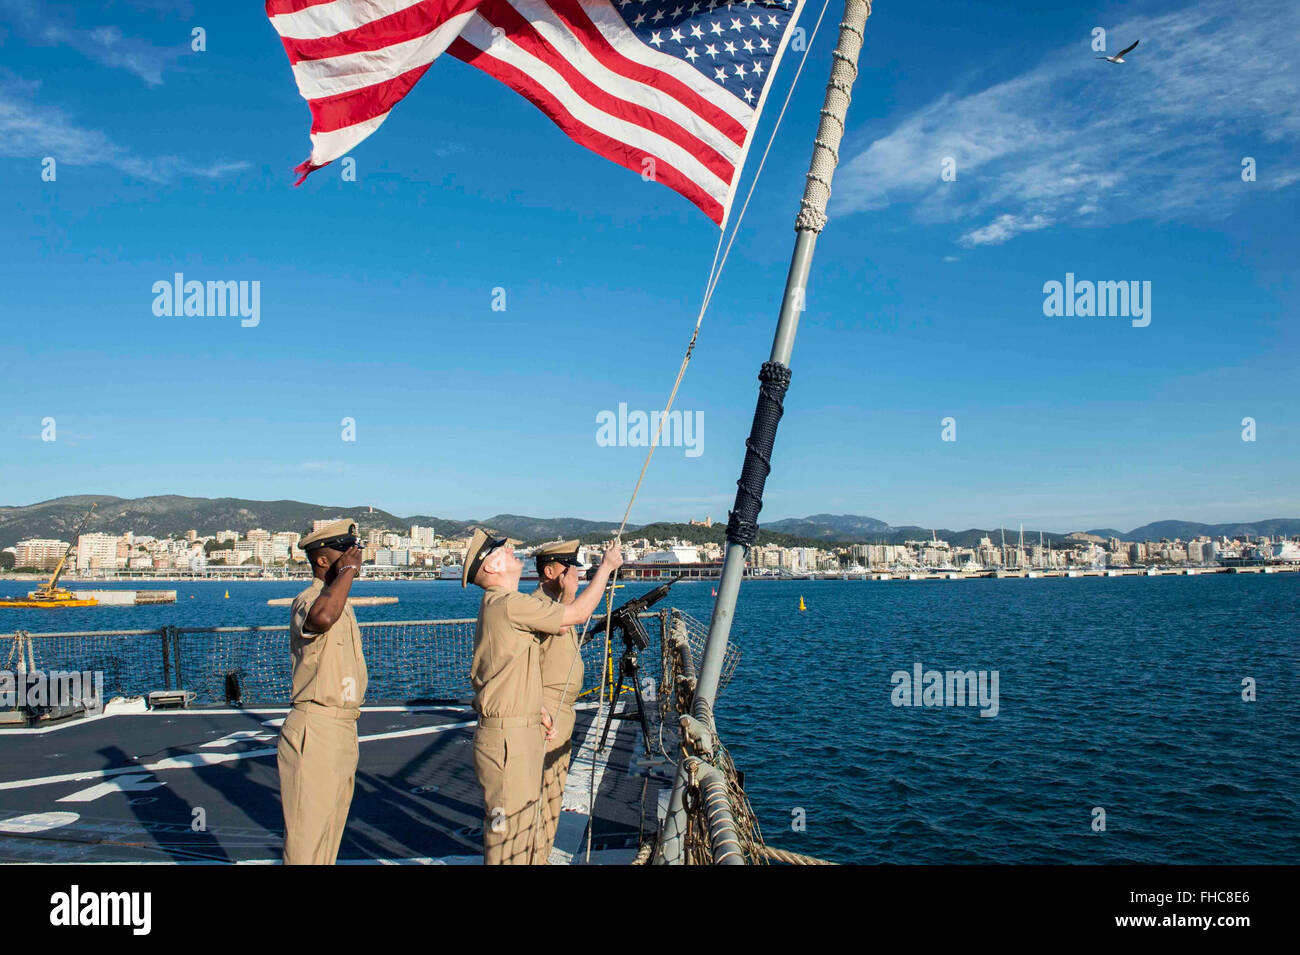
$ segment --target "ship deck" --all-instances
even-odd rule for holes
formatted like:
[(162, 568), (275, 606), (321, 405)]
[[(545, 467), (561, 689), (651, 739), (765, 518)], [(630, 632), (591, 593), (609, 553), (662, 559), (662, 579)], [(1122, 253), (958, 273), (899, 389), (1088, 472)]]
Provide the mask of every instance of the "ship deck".
[[(274, 747), (286, 708), (147, 710), (142, 701), (109, 705), (104, 714), (41, 727), (0, 729), (0, 863), (51, 863), (279, 864), (283, 829)], [(481, 860), (481, 795), (472, 766), (473, 711), (463, 705), (365, 706), (359, 721), (360, 757), (354, 796), (339, 856), (340, 864), (478, 864)], [(636, 720), (615, 720), (606, 751), (593, 753), (600, 729), (594, 703), (578, 706), (573, 759), (552, 864), (587, 862), (587, 833), (591, 829), (591, 864), (623, 864), (634, 858), (641, 831), (654, 832), (660, 790), (672, 784), (661, 770), (645, 774), (637, 768), (640, 730)], [(589, 810), (589, 793), (594, 783), (595, 813)]]

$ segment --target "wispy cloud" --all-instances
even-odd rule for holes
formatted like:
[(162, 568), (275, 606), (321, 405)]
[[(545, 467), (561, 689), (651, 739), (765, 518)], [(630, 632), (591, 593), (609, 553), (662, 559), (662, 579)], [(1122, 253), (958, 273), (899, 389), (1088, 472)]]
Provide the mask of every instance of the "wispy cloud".
[[(845, 161), (835, 194), (841, 213), (909, 203), (919, 221), (957, 225), (956, 241), (967, 247), (1003, 243), (1022, 233), (1057, 226), (1089, 226), (1146, 218), (1159, 220), (1223, 215), (1256, 190), (1280, 190), (1300, 182), (1294, 150), (1300, 138), (1300, 72), (1295, 69), (1294, 37), (1300, 33), (1300, 5), (1290, 0), (1260, 0), (1247, 5), (1211, 0), (1175, 13), (1136, 18), (1108, 29), (1110, 53), (1140, 37), (1141, 45), (1122, 66), (1095, 60), (1088, 37), (1054, 51), (1022, 75), (969, 94), (946, 96), (905, 118), (896, 129)], [(1258, 159), (1257, 182), (1242, 182), (1241, 163), (1247, 155)], [(944, 158), (956, 160), (956, 182), (941, 181)]]
[(1052, 224), (1052, 220), (1044, 215), (1022, 216), (1003, 214), (987, 225), (970, 231), (960, 238), (962, 245), (971, 246), (1003, 243), (1020, 233), (1042, 229)]
[[(115, 25), (96, 24), (90, 27), (79, 27), (70, 12), (33, 0), (0, 0), (0, 9), (11, 26), (25, 41), (33, 45), (66, 46), (108, 67), (125, 69), (151, 85), (162, 84), (164, 70), (188, 50), (188, 33), (173, 44), (160, 46), (143, 39), (126, 35)], [(86, 13), (73, 7), (77, 15)]]
[(0, 71), (0, 157), (40, 159), (49, 155), (61, 164), (77, 165), (106, 164), (138, 178), (157, 183), (165, 183), (189, 176), (213, 179), (248, 168), (250, 163), (241, 161), (195, 164), (173, 155), (142, 157), (114, 141), (102, 131), (81, 126), (55, 107), (37, 105), (34, 100), (37, 84), (19, 80)]

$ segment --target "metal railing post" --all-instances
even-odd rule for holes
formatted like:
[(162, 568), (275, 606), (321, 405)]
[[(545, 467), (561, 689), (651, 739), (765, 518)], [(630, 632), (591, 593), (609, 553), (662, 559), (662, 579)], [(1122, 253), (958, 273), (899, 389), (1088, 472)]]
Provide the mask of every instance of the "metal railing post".
[(163, 676), (164, 682), (163, 690), (171, 690), (171, 670), (170, 647), (170, 635), (166, 626), (159, 630), (161, 644)]
[(171, 634), (173, 645), (173, 649), (174, 665), (176, 677), (176, 683), (175, 690), (184, 690), (183, 677), (181, 643), (181, 635), (178, 628), (174, 627), (167, 628)]

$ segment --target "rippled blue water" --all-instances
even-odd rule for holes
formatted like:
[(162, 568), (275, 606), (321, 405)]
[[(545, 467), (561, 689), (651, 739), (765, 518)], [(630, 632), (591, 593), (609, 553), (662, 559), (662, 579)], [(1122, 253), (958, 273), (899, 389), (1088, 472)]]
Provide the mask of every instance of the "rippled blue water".
[[(744, 585), (733, 637), (745, 652), (740, 669), (716, 708), (720, 732), (740, 768), (769, 843), (841, 861), (881, 862), (1292, 863), (1300, 861), (1300, 574), (1178, 577), (888, 582), (758, 582)], [(178, 605), (153, 608), (99, 608), (50, 612), (0, 610), (0, 633), (23, 627), (35, 630), (285, 623), (288, 611), (264, 605), (269, 596), (293, 596), (295, 584), (261, 583), (176, 583)], [(1000, 712), (990, 719), (972, 707), (897, 707), (891, 704), (891, 674), (920, 662), (926, 669), (998, 670)], [(399, 605), (358, 609), (361, 620), (473, 617), (478, 595), (453, 583), (362, 583), (356, 594), (398, 594)], [(671, 603), (706, 621), (712, 604), (708, 582), (676, 587)], [(1242, 679), (1257, 681), (1258, 701), (1242, 702)], [(1106, 832), (1092, 831), (1094, 806), (1106, 810)], [(804, 811), (806, 831), (791, 829), (795, 810)], [(632, 584), (619, 594), (630, 597), (646, 588)]]

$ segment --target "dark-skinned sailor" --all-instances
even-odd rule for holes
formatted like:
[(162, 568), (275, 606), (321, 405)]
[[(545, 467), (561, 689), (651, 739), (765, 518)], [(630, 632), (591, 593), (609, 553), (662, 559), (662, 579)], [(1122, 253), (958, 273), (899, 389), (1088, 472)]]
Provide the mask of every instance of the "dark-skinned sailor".
[(276, 751), (285, 829), (283, 860), (284, 864), (334, 864), (338, 854), (352, 798), (358, 758), (357, 722), (367, 686), (367, 672), (357, 620), (347, 601), (351, 585), (360, 572), (362, 560), (355, 522), (341, 519), (307, 535), (298, 542), (313, 570), (313, 582), (293, 600), (290, 624), (290, 651), (292, 660), (291, 709), (282, 726)]

